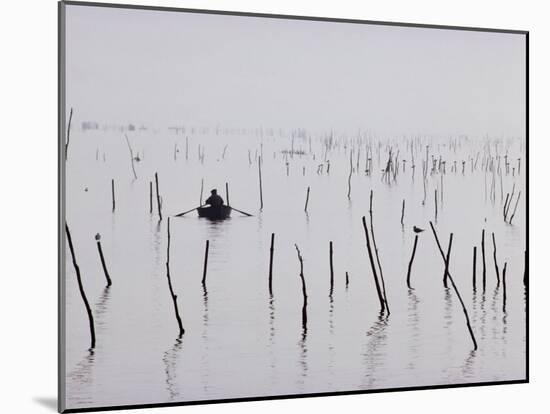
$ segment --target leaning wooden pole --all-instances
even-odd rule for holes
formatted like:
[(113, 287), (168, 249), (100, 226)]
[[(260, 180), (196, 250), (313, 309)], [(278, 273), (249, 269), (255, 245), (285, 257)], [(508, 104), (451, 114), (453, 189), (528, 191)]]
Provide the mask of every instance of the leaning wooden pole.
[(512, 221), (516, 213), (517, 208), (521, 194), (521, 191), (519, 191), (516, 201), (514, 209), (512, 214), (509, 220), (509, 224), (512, 224)]
[(179, 329), (179, 338), (185, 333), (179, 312), (177, 301), (177, 295), (174, 293), (171, 281), (169, 264), (170, 258), (170, 218), (168, 218), (167, 229), (168, 238), (167, 247), (167, 261), (166, 263), (167, 277), (169, 289), (173, 302), (175, 314)]
[(130, 154), (132, 171), (134, 176), (134, 179), (137, 179), (137, 176), (134, 165), (134, 158), (133, 151), (130, 144), (129, 140), (126, 134), (124, 134)]
[(95, 335), (95, 331), (93, 315), (87, 298), (84, 290), (81, 278), (80, 270), (76, 260), (74, 249), (71, 236), (68, 225), (65, 223), (65, 228), (73, 264), (77, 278), (78, 285), (81, 296), (85, 306), (89, 321), (89, 326), (91, 338), (91, 349), (95, 348), (95, 341), (96, 343)]
[(272, 287), (273, 267), (274, 249), (274, 245), (275, 233), (272, 233), (271, 236), (270, 252), (269, 269), (269, 292), (270, 296), (273, 296)]
[(67, 160), (68, 154), (68, 150), (70, 139), (71, 121), (72, 123), (73, 108), (71, 108), (70, 111), (69, 120), (67, 130), (67, 137), (65, 147), (65, 160)]
[(451, 251), (453, 238), (453, 233), (450, 233), (449, 239), (448, 248), (445, 261), (445, 267), (443, 279), (443, 283), (445, 288), (448, 288), (448, 282), (449, 268)]
[(501, 285), (500, 284), (500, 277), (498, 264), (497, 259), (496, 244), (495, 239), (495, 235), (493, 231), (492, 234), (493, 252), (493, 256), (495, 269), (497, 281), (497, 286)]
[(307, 214), (307, 212), (308, 205), (310, 192), (310, 188), (308, 185), (307, 189), (305, 205), (304, 210)]
[(408, 289), (412, 289), (410, 282), (411, 272), (417, 246), (419, 235), (417, 234), (416, 233), (413, 248), (411, 256), (408, 267), (407, 278), (406, 280), (407, 284)]
[(383, 296), (386, 310), (389, 316), (390, 311), (387, 299), (385, 284), (385, 282), (381, 265), (377, 246), (374, 232), (373, 221), (373, 213), (372, 204), (373, 196), (373, 192), (371, 189), (370, 194), (370, 202), (369, 207), (370, 223), (370, 227), (373, 245), (377, 264), (381, 283), (382, 291)]
[(369, 234), (366, 222), (365, 216), (363, 216), (362, 219), (363, 226), (366, 238), (366, 244), (370, 263), (373, 276), (375, 283), (376, 289), (380, 304), (380, 309), (383, 313), (385, 309), (385, 304), (384, 300), (378, 279), (376, 270), (376, 266), (374, 260), (371, 247)]
[(155, 182), (156, 190), (157, 206), (159, 218), (160, 221), (162, 221), (162, 214), (161, 210), (162, 210), (160, 197), (159, 190), (158, 179), (158, 175), (156, 171), (155, 174)]
[[(477, 342), (471, 326), (469, 317), (465, 305), (453, 279), (449, 272), (447, 275), (449, 281), (450, 281), (454, 291), (459, 299), (466, 321), (467, 327), (471, 337), (474, 346), (474, 350), (477, 350)], [(445, 266), (448, 267), (446, 262), (446, 258), (438, 239), (437, 234), (434, 227), (432, 222), (429, 222), (435, 239), (438, 246), (439, 251), (442, 258), (445, 263)]]
[(107, 268), (104, 257), (101, 244), (101, 237), (99, 233), (95, 235), (95, 237), (102, 267), (106, 278), (107, 283), (107, 287), (111, 286), (112, 282), (108, 271)]
[(262, 156), (258, 157), (258, 166), (259, 182), (259, 186), (260, 206), (260, 210), (264, 209), (263, 208), (263, 197), (262, 182), (261, 163), (261, 157)]

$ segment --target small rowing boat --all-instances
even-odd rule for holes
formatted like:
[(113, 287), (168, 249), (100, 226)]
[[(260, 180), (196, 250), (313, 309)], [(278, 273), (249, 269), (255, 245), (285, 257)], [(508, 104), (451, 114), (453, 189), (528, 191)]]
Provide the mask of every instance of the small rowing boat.
[(224, 205), (222, 207), (216, 208), (210, 206), (208, 207), (201, 207), (197, 208), (198, 216), (214, 220), (221, 220), (229, 218), (231, 213), (232, 207)]

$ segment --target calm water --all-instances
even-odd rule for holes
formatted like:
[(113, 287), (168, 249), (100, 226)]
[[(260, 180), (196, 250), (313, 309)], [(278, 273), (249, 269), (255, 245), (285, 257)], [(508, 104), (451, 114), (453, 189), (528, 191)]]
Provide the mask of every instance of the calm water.
[[(450, 139), (424, 139), (414, 144), (415, 174), (411, 171), (411, 149), (403, 138), (372, 145), (373, 175), (365, 174), (366, 141), (340, 136), (327, 154), (318, 134), (309, 139), (241, 133), (189, 133), (187, 156), (185, 134), (145, 131), (128, 133), (134, 151), (142, 158), (135, 166), (138, 179), (134, 181), (128, 148), (122, 133), (74, 131), (71, 135), (67, 173), (67, 216), (84, 284), (95, 317), (97, 346), (90, 352), (88, 323), (67, 248), (66, 301), (67, 325), (66, 374), (67, 408), (186, 401), (524, 379), (525, 375), (525, 293), (523, 285), (525, 238), (524, 150), (519, 140), (491, 141), (491, 154), (508, 155), (510, 174), (496, 175), (492, 200), (493, 173), (481, 171), (486, 141), (461, 139), (452, 147)], [(180, 339), (166, 277), (167, 217), (199, 205), (201, 179), (205, 179), (203, 200), (214, 186), (225, 199), (225, 181), (230, 185), (230, 204), (255, 216), (246, 218), (234, 211), (230, 220), (214, 223), (193, 214), (171, 219), (170, 271), (186, 334)], [(374, 229), (391, 313), (388, 319), (381, 316), (367, 253), (361, 219), (369, 211), (369, 190), (373, 190)], [(442, 285), (444, 265), (428, 226), (433, 220), (445, 251), (451, 231), (454, 235), (449, 269), (468, 309), (479, 349), (474, 352), (457, 295)], [(390, 184), (380, 179), (387, 158), (387, 143), (408, 160)], [(422, 170), (426, 144), (430, 144), (429, 156), (446, 159), (446, 174), (428, 173), (425, 197)], [(295, 242), (302, 252), (308, 296), (307, 333), (301, 328), (302, 293)], [(522, 194), (512, 226), (502, 220), (503, 202), (514, 185)], [(503, 288), (497, 287), (491, 233), (495, 233), (500, 273), (506, 261), (507, 303), (503, 313)], [(153, 214), (149, 214), (149, 183), (158, 171), (163, 218), (159, 223), (155, 200)], [(414, 290), (408, 290), (405, 281), (414, 238), (413, 225), (428, 229), (420, 235), (411, 277)], [(107, 289), (94, 239), (99, 232), (113, 285)], [(267, 291), (270, 233), (276, 233), (272, 299)], [(486, 228), (487, 288), (481, 289), (481, 229)], [(205, 240), (211, 240), (206, 293), (201, 284)], [(472, 290), (472, 246), (478, 245), (478, 290)], [(260, 211), (257, 156), (263, 153), (262, 169), (264, 209)], [(334, 293), (330, 299), (329, 240), (334, 244)], [(354, 172), (351, 179), (351, 198), (347, 199), (350, 148), (353, 152)], [(111, 177), (116, 181), (116, 212), (111, 211)], [(311, 188), (307, 215), (304, 209), (307, 186)], [(434, 191), (437, 187), (438, 215), (435, 222)], [(305, 153), (285, 156), (281, 151), (293, 149)], [(400, 222), (403, 198), (405, 202), (404, 227)], [(479, 152), (477, 170), (470, 168)], [(345, 272), (349, 272), (349, 287), (345, 287)], [(518, 176), (518, 158), (522, 158), (521, 172)], [(327, 175), (325, 158), (331, 161)], [(467, 161), (463, 175), (461, 160)]]

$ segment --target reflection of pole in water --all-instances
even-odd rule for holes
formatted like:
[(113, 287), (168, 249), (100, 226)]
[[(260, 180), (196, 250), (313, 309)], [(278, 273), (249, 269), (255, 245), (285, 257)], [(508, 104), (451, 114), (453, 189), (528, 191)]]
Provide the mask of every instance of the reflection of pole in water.
[(475, 360), (477, 354), (475, 350), (471, 350), (465, 360), (462, 366), (462, 378), (469, 379), (473, 379), (475, 373), (473, 369)]
[(407, 314), (408, 326), (410, 329), (410, 340), (408, 343), (408, 348), (412, 356), (409, 359), (408, 368), (414, 371), (415, 367), (415, 363), (418, 358), (418, 340), (420, 337), (419, 326), (418, 305), (419, 301), (413, 290), (409, 288), (408, 293), (408, 305)]
[(444, 330), (445, 328), (447, 342), (446, 343), (446, 355), (451, 355), (455, 342), (452, 334), (453, 316), (452, 307), (453, 309), (453, 303), (449, 288), (445, 288), (444, 291)]
[(385, 330), (388, 324), (388, 318), (385, 316), (383, 311), (380, 311), (376, 320), (371, 327), (366, 333), (368, 339), (365, 346), (366, 349), (363, 353), (365, 370), (364, 379), (360, 386), (361, 389), (367, 389), (372, 388), (376, 379), (376, 374), (377, 368), (383, 365), (382, 359), (386, 353), (379, 349), (386, 345), (386, 338), (387, 336)]
[(95, 365), (95, 354), (94, 349), (88, 349), (80, 362), (77, 363), (73, 371), (67, 374), (67, 378), (71, 380), (66, 382), (69, 387), (73, 386), (77, 389), (66, 392), (68, 396), (78, 396), (78, 402), (87, 404), (88, 405), (94, 403), (93, 395), (89, 395), (92, 391), (93, 375), (93, 369)]
[(210, 359), (209, 346), (209, 337), (208, 333), (209, 327), (209, 320), (208, 297), (208, 293), (205, 285), (202, 286), (203, 290), (203, 328), (201, 337), (203, 342), (201, 360), (201, 370), (202, 375), (201, 375), (203, 390), (208, 393), (209, 387), (210, 365), (209, 364)]
[(307, 329), (304, 324), (302, 331), (302, 335), (299, 344), (300, 353), (299, 356), (299, 363), (301, 370), (300, 377), (298, 380), (298, 384), (303, 386), (307, 377), (308, 370), (307, 351), (308, 353), (307, 346)]
[(183, 343), (181, 338), (177, 338), (173, 346), (168, 350), (164, 354), (162, 359), (165, 365), (166, 382), (166, 388), (169, 394), (169, 399), (172, 401), (176, 400), (179, 396), (179, 392), (177, 388), (177, 377), (176, 372), (177, 358), (180, 351), (182, 349)]
[(275, 319), (275, 303), (274, 299), (272, 295), (270, 295), (269, 300), (269, 332), (268, 349), (270, 362), (270, 366), (271, 378), (272, 384), (275, 384), (277, 380), (276, 376), (278, 364), (277, 363), (276, 352), (274, 352), (275, 330), (275, 325), (274, 327)]
[(108, 304), (110, 296), (110, 289), (107, 285), (104, 289), (98, 301), (94, 304), (95, 314), (96, 318), (95, 319), (96, 324), (98, 328), (98, 331), (102, 330), (105, 326), (104, 316), (108, 309)]

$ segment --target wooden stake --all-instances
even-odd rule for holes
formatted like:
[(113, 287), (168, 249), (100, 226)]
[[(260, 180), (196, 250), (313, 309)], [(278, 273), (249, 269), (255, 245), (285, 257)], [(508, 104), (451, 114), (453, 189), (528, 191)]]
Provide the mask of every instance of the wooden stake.
[(385, 283), (382, 270), (377, 246), (374, 232), (373, 221), (373, 210), (372, 206), (373, 196), (373, 192), (371, 189), (370, 194), (370, 200), (369, 207), (370, 223), (371, 233), (373, 245), (379, 273), (382, 289), (383, 296), (386, 310), (388, 312), (388, 316), (391, 313), (389, 307), (386, 294)]
[(485, 292), (486, 288), (486, 269), (485, 248), (485, 229), (483, 229), (482, 232), (482, 239), (481, 243), (482, 255), (482, 280), (483, 292)]
[(100, 240), (101, 238), (100, 234), (98, 232), (95, 237), (100, 258), (102, 266), (107, 282), (107, 287), (111, 286), (112, 282), (109, 274), (107, 269), (104, 257)]
[(306, 199), (304, 211), (307, 213), (308, 204), (309, 200), (310, 188), (308, 185), (307, 190)]
[(156, 190), (157, 206), (159, 218), (160, 221), (162, 221), (161, 204), (159, 192), (158, 179), (158, 175), (156, 171), (155, 173), (155, 180)]
[(179, 312), (177, 301), (177, 295), (174, 293), (171, 281), (170, 272), (169, 262), (170, 258), (170, 217), (168, 217), (167, 230), (168, 239), (167, 246), (167, 261), (166, 263), (167, 277), (169, 289), (173, 302), (175, 314), (179, 329), (179, 338), (185, 333)]
[(302, 326), (304, 333), (307, 331), (307, 293), (305, 280), (303, 270), (303, 259), (300, 251), (296, 243), (295, 246), (297, 253), (300, 265), (300, 276), (302, 287), (303, 300), (302, 315)]
[(227, 206), (230, 206), (229, 197), (228, 183), (226, 181), (225, 185), (226, 193), (226, 198)]
[(347, 271), (345, 273), (345, 286), (347, 290), (349, 283), (349, 275)]
[(416, 250), (419, 236), (416, 233), (415, 238), (412, 253), (409, 263), (408, 268), (407, 277), (406, 282), (407, 280), (407, 287), (410, 289), (412, 289), (410, 282), (411, 271), (413, 262), (415, 255)]
[(506, 212), (509, 199), (509, 193), (507, 193), (503, 208), (503, 216), (505, 222), (506, 220)]
[(353, 168), (352, 159), (352, 151), (350, 151), (350, 170), (348, 178), (348, 189), (347, 198), (350, 199), (351, 193), (351, 180)]
[(186, 137), (186, 153), (185, 158), (186, 156), (186, 162), (188, 159), (188, 148), (189, 150), (188, 143), (188, 137)]
[(84, 290), (81, 278), (80, 270), (76, 260), (71, 236), (68, 225), (65, 222), (65, 228), (67, 236), (67, 239), (69, 246), (73, 264), (77, 278), (78, 285), (80, 293), (86, 309), (88, 315), (90, 332), (91, 338), (91, 349), (95, 348), (95, 330), (93, 316), (89, 303)]
[(152, 214), (153, 210), (152, 196), (153, 192), (152, 187), (152, 181), (150, 181), (149, 192), (150, 210), (150, 214)]
[(405, 199), (403, 199), (402, 205), (401, 222), (402, 227), (404, 224), (404, 220), (405, 204)]
[(204, 260), (203, 273), (202, 284), (204, 287), (206, 283), (207, 269), (208, 260), (209, 246), (209, 240), (206, 240), (205, 253)]
[(200, 201), (199, 205), (203, 206), (203, 196), (204, 182), (204, 178), (202, 178), (201, 181), (200, 199)]
[(500, 278), (498, 265), (497, 260), (496, 245), (494, 231), (492, 234), (493, 249), (494, 247), (493, 254), (494, 262), (496, 274), (497, 282), (497, 286), (501, 285), (500, 284)]
[(512, 224), (512, 221), (515, 215), (517, 208), (521, 193), (521, 191), (519, 191), (518, 194), (515, 205), (514, 209), (509, 221), (509, 224)]
[(529, 267), (529, 263), (527, 259), (527, 250), (524, 250), (523, 253), (524, 262), (523, 267), (523, 286), (527, 287), (529, 280), (527, 277), (527, 270)]
[(260, 210), (264, 209), (263, 208), (263, 200), (262, 183), (261, 164), (261, 157), (262, 156), (258, 157), (258, 164), (259, 182), (259, 186), (260, 204)]
[(111, 181), (112, 205), (112, 210), (114, 213), (115, 209), (115, 192), (114, 179), (111, 180)]
[(476, 290), (476, 262), (477, 250), (477, 246), (474, 246), (473, 249), (473, 280), (472, 278), (473, 289), (474, 293)]
[(137, 176), (134, 165), (134, 158), (133, 151), (130, 144), (129, 140), (126, 134), (124, 134), (130, 154), (131, 160), (131, 165), (134, 177), (134, 179), (137, 179)]
[(373, 276), (375, 283), (376, 289), (380, 304), (380, 312), (384, 312), (385, 308), (385, 304), (384, 300), (378, 279), (373, 255), (370, 243), (370, 239), (365, 217), (366, 216), (362, 216), (362, 221), (366, 239), (366, 244), (370, 263)]
[(275, 234), (273, 233), (272, 232), (271, 237), (270, 253), (269, 270), (269, 292), (270, 296), (273, 296), (272, 289), (272, 283), (273, 267), (274, 247), (274, 242)]
[(65, 148), (65, 158), (67, 161), (68, 153), (68, 149), (70, 140), (70, 136), (71, 124), (73, 112), (73, 108), (71, 106), (70, 112), (68, 125), (67, 130), (67, 138)]
[(330, 273), (330, 291), (329, 295), (331, 298), (333, 294), (334, 282), (334, 278), (333, 259), (333, 243), (331, 240), (329, 243), (329, 253)]
[(447, 253), (445, 261), (445, 269), (444, 273), (443, 282), (445, 288), (448, 288), (448, 283), (447, 283), (449, 272), (449, 267), (451, 250), (453, 237), (453, 233), (450, 233), (448, 247)]
[(506, 298), (507, 300), (506, 293), (506, 276), (507, 262), (504, 263), (504, 264), (502, 276), (503, 288), (503, 312), (506, 313)]
[[(449, 281), (450, 281), (454, 291), (459, 299), (466, 321), (467, 327), (474, 345), (474, 350), (477, 350), (477, 343), (472, 329), (470, 323), (469, 317), (465, 306), (461, 296), (458, 290), (450, 273), (447, 272), (447, 276)], [(448, 268), (446, 261), (445, 255), (442, 249), (434, 227), (432, 222), (429, 222), (435, 239), (440, 252), (440, 254), (445, 263), (446, 268)]]

